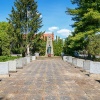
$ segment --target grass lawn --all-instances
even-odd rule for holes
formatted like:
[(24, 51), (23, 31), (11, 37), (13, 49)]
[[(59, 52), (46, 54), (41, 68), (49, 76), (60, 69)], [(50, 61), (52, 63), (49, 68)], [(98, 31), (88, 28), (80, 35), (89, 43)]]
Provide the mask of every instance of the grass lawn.
[(21, 57), (17, 56), (0, 56), (0, 62), (3, 62), (16, 59)]

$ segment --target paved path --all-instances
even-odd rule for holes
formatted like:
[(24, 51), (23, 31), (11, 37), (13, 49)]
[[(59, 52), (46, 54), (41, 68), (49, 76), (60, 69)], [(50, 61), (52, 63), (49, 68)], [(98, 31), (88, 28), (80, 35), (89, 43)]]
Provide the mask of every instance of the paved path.
[(63, 62), (60, 58), (57, 58), (53, 59), (49, 59), (37, 60), (30, 63), (29, 65), (23, 67), (25, 68), (18, 70), (18, 72), (16, 73), (12, 73), (10, 77), (8, 78), (2, 79), (2, 81), (0, 83), (0, 100), (100, 100), (100, 84), (89, 77), (85, 75), (77, 68), (75, 68), (66, 62)]

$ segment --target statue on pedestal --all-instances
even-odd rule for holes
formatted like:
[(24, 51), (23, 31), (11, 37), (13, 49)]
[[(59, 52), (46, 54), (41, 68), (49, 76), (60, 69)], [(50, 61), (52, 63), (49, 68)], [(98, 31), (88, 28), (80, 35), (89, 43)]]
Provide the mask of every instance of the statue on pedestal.
[(51, 46), (49, 45), (47, 49), (48, 58), (49, 57), (51, 57)]

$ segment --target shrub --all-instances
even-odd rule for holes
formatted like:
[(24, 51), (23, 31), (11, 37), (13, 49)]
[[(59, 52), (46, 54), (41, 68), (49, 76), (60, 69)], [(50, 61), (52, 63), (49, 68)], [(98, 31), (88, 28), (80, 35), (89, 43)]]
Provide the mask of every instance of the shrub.
[(16, 59), (21, 57), (19, 56), (0, 56), (0, 62), (3, 62)]

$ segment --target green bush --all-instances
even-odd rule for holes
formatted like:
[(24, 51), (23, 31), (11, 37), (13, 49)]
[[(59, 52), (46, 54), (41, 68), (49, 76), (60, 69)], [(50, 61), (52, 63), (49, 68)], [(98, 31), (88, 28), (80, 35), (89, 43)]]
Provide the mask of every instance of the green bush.
[(3, 62), (16, 59), (21, 57), (19, 56), (0, 56), (0, 62)]
[(100, 62), (100, 58), (97, 58), (93, 59), (93, 61), (95, 61)]

